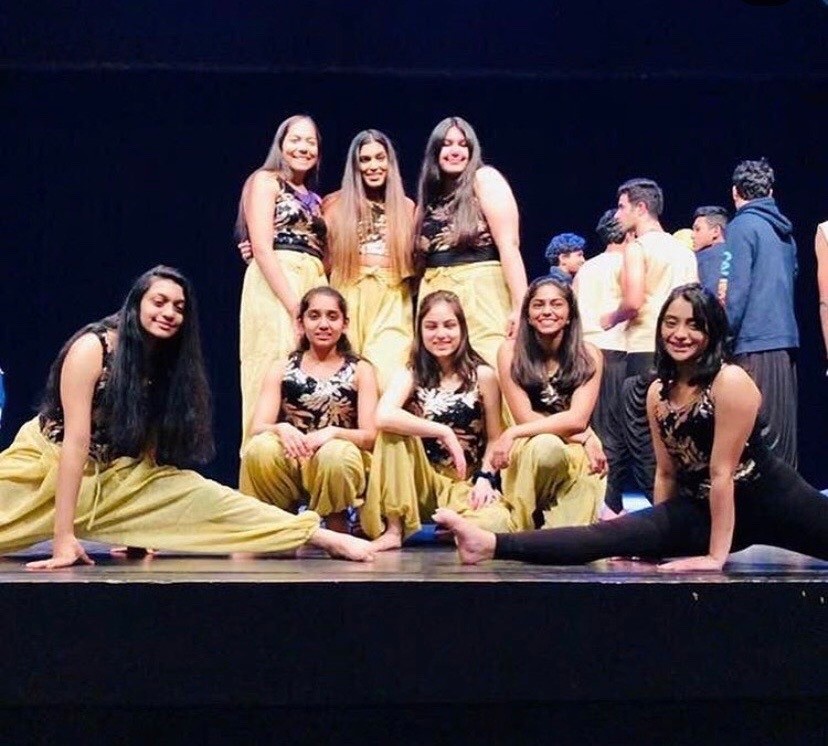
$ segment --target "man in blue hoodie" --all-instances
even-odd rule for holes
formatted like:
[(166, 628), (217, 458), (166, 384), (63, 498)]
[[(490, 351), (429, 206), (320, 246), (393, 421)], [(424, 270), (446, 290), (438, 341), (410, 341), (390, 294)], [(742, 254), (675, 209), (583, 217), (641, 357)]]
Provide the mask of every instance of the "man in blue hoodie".
[(798, 268), (791, 222), (780, 212), (773, 196), (774, 172), (766, 159), (742, 161), (735, 169), (732, 181), (732, 196), (737, 211), (728, 226), (722, 258), (719, 297), (725, 306), (733, 334), (734, 350), (738, 361), (753, 377), (762, 394), (761, 412), (766, 442), (778, 456), (795, 468), (797, 464), (797, 389), (795, 355), (799, 342), (798, 329), (794, 311), (794, 282)]

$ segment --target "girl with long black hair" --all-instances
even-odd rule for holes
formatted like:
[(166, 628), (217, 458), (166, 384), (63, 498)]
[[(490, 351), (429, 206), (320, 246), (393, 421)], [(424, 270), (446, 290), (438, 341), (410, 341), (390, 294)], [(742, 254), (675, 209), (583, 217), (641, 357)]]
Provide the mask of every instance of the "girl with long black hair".
[(213, 454), (209, 390), (202, 360), (196, 299), (188, 280), (175, 269), (159, 265), (138, 277), (118, 314), (82, 328), (65, 344), (51, 368), (40, 416), (23, 425), (12, 445), (0, 455), (0, 552), (10, 552), (53, 537), (53, 557), (28, 564), (33, 569), (51, 569), (91, 561), (77, 537), (109, 543), (188, 551), (226, 553), (237, 551), (266, 552), (291, 550), (308, 543), (349, 559), (370, 559), (369, 544), (319, 528), (319, 516), (309, 512), (297, 517), (206, 479), (184, 467), (207, 461)]
[(669, 295), (657, 319), (656, 364), (658, 376), (648, 390), (647, 407), (657, 460), (653, 507), (590, 526), (562, 528), (505, 535), (482, 531), (453, 512), (438, 510), (435, 519), (454, 533), (463, 563), (475, 563), (492, 557), (562, 565), (585, 563), (602, 558), (621, 556), (675, 559), (658, 566), (665, 571), (721, 571), (730, 553), (755, 544), (772, 545), (828, 560), (828, 500), (763, 445), (758, 415), (761, 397), (758, 389), (744, 369), (730, 363), (729, 326), (719, 300), (697, 283), (678, 287)]

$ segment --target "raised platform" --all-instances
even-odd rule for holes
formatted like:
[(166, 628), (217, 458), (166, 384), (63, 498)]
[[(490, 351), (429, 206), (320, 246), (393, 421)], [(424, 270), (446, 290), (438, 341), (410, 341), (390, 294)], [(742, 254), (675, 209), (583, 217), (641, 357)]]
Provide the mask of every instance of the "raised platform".
[(45, 742), (75, 734), (120, 738), (127, 734), (164, 743), (240, 743), (251, 742), (522, 743), (530, 739), (606, 743), (825, 743), (828, 696), (828, 564), (761, 546), (736, 555), (723, 575), (666, 576), (647, 563), (605, 562), (577, 568), (543, 568), (502, 561), (479, 567), (461, 567), (449, 547), (429, 547), (381, 555), (373, 564), (360, 565), (322, 558), (252, 560), (170, 556), (128, 561), (98, 554), (96, 566), (49, 573), (28, 573), (19, 558), (0, 560), (0, 591), (5, 601), (0, 620), (4, 674), (0, 679), (0, 732), (15, 735), (8, 743)]

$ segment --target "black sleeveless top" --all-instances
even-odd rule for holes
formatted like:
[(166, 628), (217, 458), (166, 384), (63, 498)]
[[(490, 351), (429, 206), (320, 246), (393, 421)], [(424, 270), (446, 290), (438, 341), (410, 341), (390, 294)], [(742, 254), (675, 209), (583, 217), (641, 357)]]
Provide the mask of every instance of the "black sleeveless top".
[(453, 194), (449, 194), (426, 204), (419, 240), (419, 250), (426, 254), (432, 254), (450, 251), (465, 250), (474, 250), (480, 252), (494, 252), (497, 259), (497, 248), (484, 215), (478, 206), (478, 218), (477, 235), (470, 246), (457, 247), (457, 238), (454, 227), (454, 217), (452, 208)]
[[(113, 352), (106, 334), (108, 327), (101, 323), (91, 327), (88, 331), (97, 337), (103, 348), (102, 371), (93, 391), (89, 455), (91, 459), (101, 463), (106, 463), (114, 457), (106, 429), (106, 424), (102, 415), (102, 403), (104, 394), (110, 375)], [(62, 444), (65, 430), (64, 413), (62, 407), (58, 402), (39, 415), (39, 422), (42, 434), (55, 444)]]
[[(467, 465), (469, 475), (480, 469), (486, 446), (485, 418), (482, 399), (476, 380), (471, 388), (452, 391), (439, 388), (415, 387), (410, 398), (404, 408), (416, 416), (451, 427), (457, 436), (463, 450)], [(422, 438), (423, 443), (429, 462), (441, 472), (452, 472), (454, 468), (453, 462), (447, 449), (435, 438)]]
[(276, 198), (273, 222), (274, 235), (273, 242), (274, 248), (300, 251), (322, 259), (326, 248), (327, 228), (321, 214), (321, 199), (315, 192), (301, 193), (284, 179), (278, 178), (281, 192)]
[[(701, 390), (697, 396), (685, 405), (679, 407), (670, 403), (666, 397), (666, 391), (662, 386), (661, 395), (656, 407), (655, 416), (659, 431), (665, 446), (675, 465), (679, 494), (700, 499), (709, 499), (710, 487), (710, 461), (713, 445), (715, 425), (715, 405), (711, 393), (711, 384)], [(768, 451), (762, 440), (761, 425), (758, 420), (746, 443), (733, 476), (735, 484), (752, 482), (760, 476), (760, 466), (767, 457)]]
[(571, 407), (572, 394), (563, 394), (559, 392), (556, 386), (556, 374), (550, 377), (545, 385), (539, 389), (525, 390), (530, 401), (532, 410), (547, 415), (551, 415), (566, 411)]
[(301, 370), (302, 352), (291, 354), (286, 366), (281, 385), (281, 403), (280, 420), (288, 422), (304, 433), (314, 432), (328, 426), (333, 426), (351, 429), (358, 429), (358, 409), (357, 366), (360, 358), (352, 355), (346, 356), (340, 368), (329, 378), (317, 379)]

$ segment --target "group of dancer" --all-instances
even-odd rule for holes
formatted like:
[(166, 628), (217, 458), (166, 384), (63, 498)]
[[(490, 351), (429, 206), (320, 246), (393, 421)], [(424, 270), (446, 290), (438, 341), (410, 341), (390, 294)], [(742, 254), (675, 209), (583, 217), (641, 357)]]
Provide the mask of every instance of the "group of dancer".
[[(551, 276), (528, 283), (519, 248), (517, 206), (504, 176), (482, 162), (475, 130), (459, 117), (446, 118), (434, 128), (426, 148), (416, 203), (405, 197), (393, 145), (383, 133), (366, 129), (351, 142), (340, 190), (322, 199), (312, 191), (321, 138), (312, 118), (299, 114), (281, 123), (265, 163), (244, 182), (237, 225), (241, 251), (249, 260), (241, 302), (242, 456), (239, 490), (224, 487), (186, 469), (211, 457), (210, 398), (202, 361), (195, 294), (187, 279), (171, 267), (154, 267), (137, 280), (118, 313), (82, 329), (68, 341), (52, 366), (39, 416), (22, 427), (11, 447), (0, 455), (0, 552), (10, 552), (52, 537), (53, 557), (29, 564), (36, 569), (91, 562), (78, 538), (131, 546), (205, 552), (289, 552), (308, 544), (355, 561), (397, 547), (431, 517), (454, 535), (465, 563), (496, 557), (565, 564), (614, 556), (691, 557), (663, 565), (668, 570), (720, 570), (730, 550), (761, 541), (828, 559), (828, 501), (767, 451), (756, 433), (760, 394), (746, 373), (730, 363), (725, 312), (717, 299), (694, 283), (677, 286), (652, 314), (657, 379), (645, 393), (656, 461), (652, 508), (627, 515), (605, 507), (607, 460), (599, 437), (590, 425), (601, 385), (604, 355), (584, 339), (578, 303), (568, 283)], [(347, 511), (357, 511), (365, 539), (348, 534)], [(639, 210), (632, 192), (624, 192), (618, 212)], [(621, 308), (613, 326), (637, 316)]]

